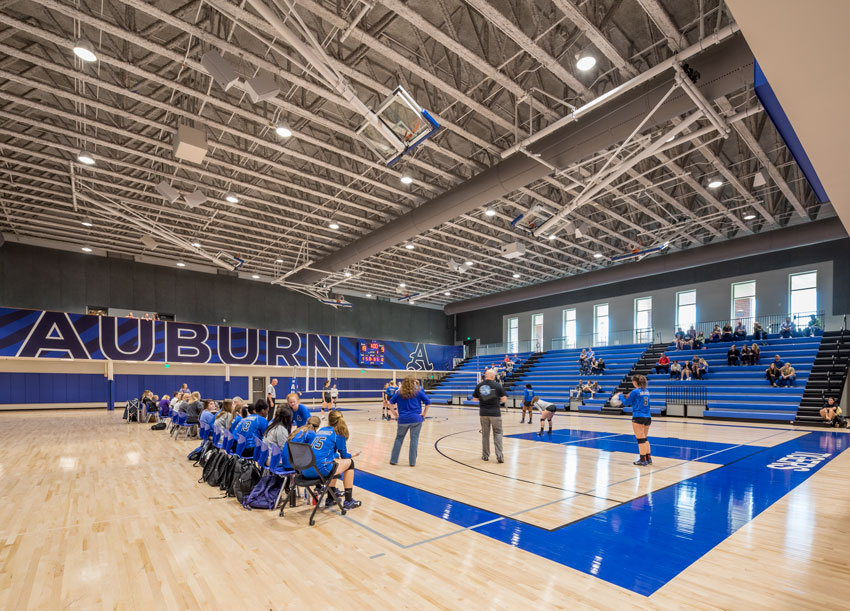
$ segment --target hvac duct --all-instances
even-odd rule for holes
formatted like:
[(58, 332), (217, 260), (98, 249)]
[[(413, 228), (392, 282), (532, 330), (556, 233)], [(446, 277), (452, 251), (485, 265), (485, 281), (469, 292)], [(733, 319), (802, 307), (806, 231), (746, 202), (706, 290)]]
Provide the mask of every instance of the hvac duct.
[(701, 247), (645, 259), (635, 263), (618, 265), (605, 269), (502, 292), (446, 305), (443, 311), (448, 315), (456, 314), (584, 289), (721, 262), (844, 238), (848, 236), (838, 217), (828, 219), (708, 245)]
[[(675, 83), (674, 72), (668, 71), (635, 87), (616, 98), (616, 104), (597, 103), (594, 108), (583, 113), (580, 119), (567, 124), (528, 146), (529, 154), (517, 153), (468, 180), (311, 265), (312, 269), (301, 270), (287, 279), (293, 283), (312, 284), (320, 280), (329, 272), (337, 271), (471, 211), (551, 173), (550, 167), (563, 168), (625, 139)], [(753, 83), (753, 57), (742, 36), (734, 35), (688, 61), (702, 75), (697, 87), (708, 100), (731, 94)], [(646, 125), (647, 129), (695, 109), (695, 105), (684, 91), (678, 89), (656, 112)], [(530, 156), (538, 156), (545, 164), (540, 163)]]

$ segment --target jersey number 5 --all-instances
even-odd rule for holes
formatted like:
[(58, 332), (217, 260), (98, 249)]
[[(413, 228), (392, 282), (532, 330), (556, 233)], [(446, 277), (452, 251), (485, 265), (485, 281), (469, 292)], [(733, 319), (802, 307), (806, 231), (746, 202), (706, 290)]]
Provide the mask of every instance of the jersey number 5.
[(323, 445), (325, 438), (323, 437), (320, 437), (316, 438), (313, 444), (313, 448), (317, 450), (320, 450), (323, 446)]

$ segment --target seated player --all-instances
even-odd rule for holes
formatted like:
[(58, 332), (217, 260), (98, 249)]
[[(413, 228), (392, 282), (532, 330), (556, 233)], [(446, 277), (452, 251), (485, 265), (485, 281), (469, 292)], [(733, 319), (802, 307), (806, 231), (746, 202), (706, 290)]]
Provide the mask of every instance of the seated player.
[(544, 422), (548, 420), (548, 432), (552, 434), (552, 419), (556, 409), (555, 405), (549, 402), (542, 400), (538, 397), (535, 396), (533, 402), (534, 406), (538, 408), (541, 412), (540, 421), (540, 429), (537, 435), (543, 435), (544, 431)]
[(534, 394), (531, 383), (526, 383), (523, 396), (521, 424), (525, 422), (526, 412), (528, 412), (528, 422), (531, 423), (533, 419), (533, 410)]
[(264, 399), (258, 399), (253, 406), (254, 413), (245, 418), (240, 421), (234, 436), (241, 435), (245, 437), (246, 442), (242, 454), (243, 457), (249, 457), (253, 456), (255, 444), (254, 436), (262, 438), (269, 424), (266, 418), (268, 410), (268, 405)]
[[(289, 393), (286, 398), (287, 404), (292, 413), (291, 424), (293, 424), (297, 427), (303, 427), (311, 416), (310, 410), (304, 405), (299, 403), (300, 396), (296, 393)], [(291, 427), (291, 425), (286, 427), (288, 431)]]
[(662, 353), (657, 362), (655, 369), (657, 374), (665, 373), (669, 374), (670, 368), (670, 360), (665, 353)]
[(785, 338), (790, 338), (796, 335), (796, 326), (794, 322), (792, 322), (791, 317), (786, 317), (786, 321), (782, 323), (780, 330), (780, 337)]
[(825, 401), (824, 406), (820, 411), (821, 417), (832, 426), (846, 427), (850, 427), (850, 422), (843, 416), (841, 407), (838, 404), (834, 398), (831, 397)]
[(309, 468), (301, 474), (306, 478), (318, 478), (317, 469), (326, 479), (333, 473), (333, 479), (342, 478), (343, 482), (345, 499), (343, 507), (348, 510), (360, 507), (362, 503), (353, 498), (354, 464), (353, 458), (361, 453), (350, 454), (347, 449), (347, 440), (349, 436), (349, 431), (342, 415), (338, 410), (332, 410), (328, 416), (328, 425), (319, 429), (316, 433), (311, 445), (315, 456), (316, 468)]

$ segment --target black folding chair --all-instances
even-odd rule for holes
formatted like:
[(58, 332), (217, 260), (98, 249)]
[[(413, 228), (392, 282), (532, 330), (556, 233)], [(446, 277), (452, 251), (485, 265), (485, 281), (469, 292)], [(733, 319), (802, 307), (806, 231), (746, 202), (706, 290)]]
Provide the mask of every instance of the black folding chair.
[[(315, 457), (310, 444), (290, 442), (286, 443), (289, 451), (290, 465), (296, 472), (294, 484), (289, 494), (294, 494), (295, 488), (300, 487), (306, 488), (315, 503), (314, 508), (310, 516), (309, 524), (313, 526), (315, 522), (314, 517), (323, 500), (329, 495), (340, 510), (342, 515), (346, 515), (346, 510), (343, 505), (343, 499), (332, 483), (335, 476), (336, 466), (327, 477), (323, 477), (321, 473), (316, 467)], [(312, 467), (319, 478), (304, 478), (303, 472)], [(318, 493), (317, 488), (322, 488)]]

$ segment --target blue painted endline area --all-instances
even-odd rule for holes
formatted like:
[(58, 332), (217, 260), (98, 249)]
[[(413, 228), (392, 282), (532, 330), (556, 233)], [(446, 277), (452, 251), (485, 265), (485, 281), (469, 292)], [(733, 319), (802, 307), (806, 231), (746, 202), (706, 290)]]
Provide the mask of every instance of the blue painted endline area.
[[(651, 595), (708, 552), (806, 480), (850, 445), (850, 436), (831, 432), (812, 432), (790, 441), (760, 450), (726, 465), (598, 513), (553, 531), (531, 525), (358, 470), (357, 479), (359, 487), (508, 544), (645, 596)], [(797, 464), (780, 462), (794, 453), (808, 453), (815, 458), (797, 458)], [(790, 465), (794, 468), (776, 469), (776, 465)]]

